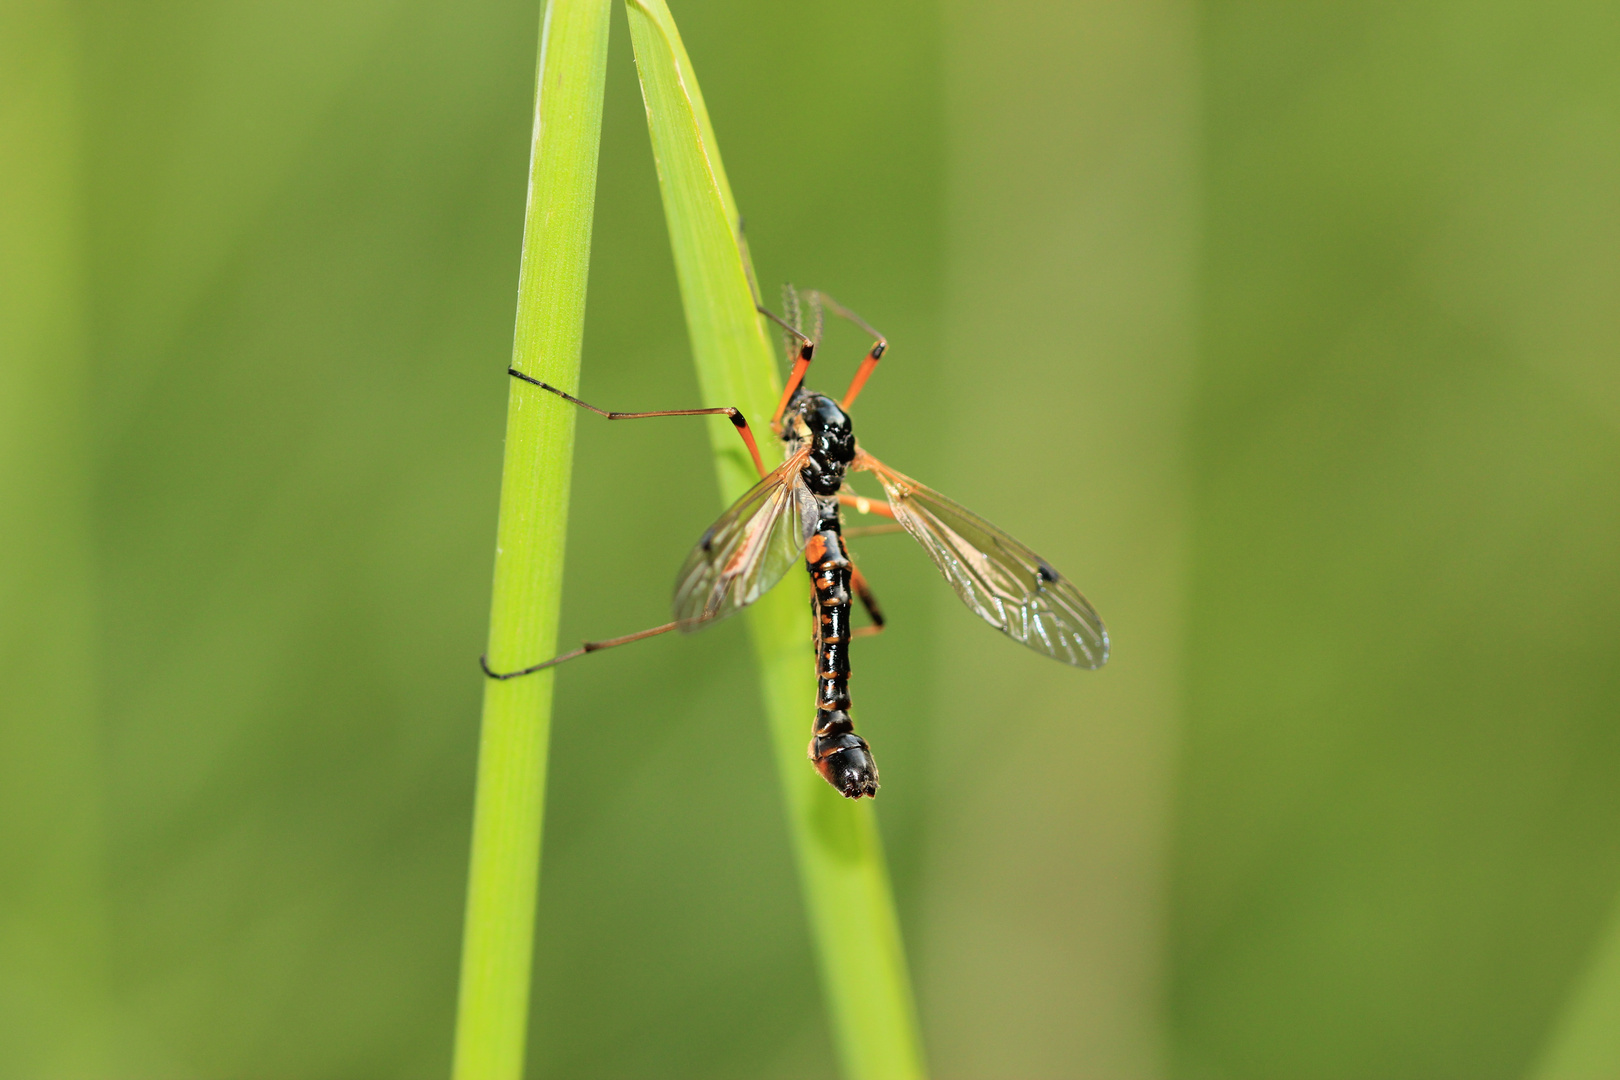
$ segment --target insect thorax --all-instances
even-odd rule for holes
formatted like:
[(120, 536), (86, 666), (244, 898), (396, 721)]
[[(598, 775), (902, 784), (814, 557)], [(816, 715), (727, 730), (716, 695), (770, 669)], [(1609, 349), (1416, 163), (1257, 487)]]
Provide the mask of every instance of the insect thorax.
[(790, 454), (809, 448), (809, 456), (802, 470), (802, 476), (812, 491), (819, 495), (835, 495), (842, 485), (845, 472), (855, 455), (855, 442), (851, 419), (832, 398), (800, 387), (789, 402), (782, 427), (782, 437)]

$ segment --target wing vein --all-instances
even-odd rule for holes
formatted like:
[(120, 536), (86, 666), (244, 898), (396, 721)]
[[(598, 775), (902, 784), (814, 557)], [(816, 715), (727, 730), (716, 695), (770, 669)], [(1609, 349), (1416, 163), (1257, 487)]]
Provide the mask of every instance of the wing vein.
[(886, 466), (863, 451), (858, 453), (852, 468), (873, 472), (884, 488), (897, 521), (919, 542), (966, 606), (1003, 633), (1042, 654), (1079, 667), (1098, 668), (1108, 659), (1109, 641), (1105, 625), (1084, 596), (1035, 552), (993, 525), (940, 494)]

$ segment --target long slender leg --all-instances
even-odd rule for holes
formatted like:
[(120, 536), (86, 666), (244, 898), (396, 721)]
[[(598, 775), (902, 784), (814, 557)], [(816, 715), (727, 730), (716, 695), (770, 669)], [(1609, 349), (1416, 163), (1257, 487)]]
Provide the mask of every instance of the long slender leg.
[(495, 672), (489, 667), (486, 656), (480, 656), (480, 667), (489, 678), (503, 681), (537, 672), (590, 653), (637, 641), (673, 630), (679, 624), (672, 622), (663, 625), (613, 639), (583, 643), (580, 648), (545, 661), (519, 670), (501, 673)]
[(886, 339), (883, 334), (874, 328), (857, 313), (843, 305), (828, 294), (819, 290), (809, 290), (805, 294), (817, 308), (824, 307), (835, 315), (852, 323), (872, 336), (878, 344), (886, 347)]
[(871, 625), (852, 630), (851, 638), (876, 635), (885, 629), (886, 621), (864, 576), (857, 567), (852, 566), (851, 586), (871, 620)]
[(756, 311), (784, 329), (789, 336), (789, 354), (797, 354), (782, 396), (771, 420), (771, 428), (775, 430), (794, 392), (802, 382), (813, 356), (816, 339), (806, 335), (796, 326), (796, 310), (789, 313), (795, 316), (793, 323), (777, 315), (763, 305), (753, 268), (744, 219), (739, 216), (737, 227), (737, 242)]
[[(780, 422), (789, 401), (802, 383), (812, 359), (814, 348), (814, 343), (806, 337), (801, 345), (780, 399), (771, 421), (771, 425), (774, 430)], [(763, 308), (758, 308), (760, 312), (785, 326), (787, 324)], [(800, 332), (793, 330), (796, 335)]]
[(875, 341), (860, 365), (840, 405), (846, 411), (853, 404), (887, 348), (886, 338), (855, 312), (819, 290), (811, 290), (805, 293), (815, 313), (814, 334), (808, 337), (793, 323), (775, 315), (763, 306), (753, 271), (744, 220), (739, 216), (737, 224), (737, 241), (751, 293), (757, 311), (782, 327), (800, 343), (797, 357), (777, 409), (771, 420), (773, 431), (777, 427), (792, 395), (802, 382), (811, 360), (813, 351), (821, 336), (821, 315), (823, 307), (871, 334)]
[(739, 432), (746, 445), (761, 477), (767, 473), (753, 434), (744, 415), (734, 407), (638, 412), (612, 412), (598, 408), (551, 385), (526, 374), (514, 368), (509, 368), (509, 375), (538, 387), (610, 420), (687, 416), (725, 415)]
[(834, 314), (854, 324), (868, 333), (876, 340), (860, 365), (840, 405), (846, 412), (851, 407), (886, 350), (887, 342), (885, 337), (851, 309), (846, 308), (827, 294), (813, 290), (806, 294), (818, 310), (823, 306)]
[(893, 519), (895, 515), (893, 509), (887, 501), (869, 499), (863, 496), (848, 494), (839, 494), (839, 500), (841, 505), (850, 507), (863, 514), (875, 514)]
[(784, 301), (788, 318), (779, 317), (760, 304), (757, 291), (754, 298), (757, 311), (782, 327), (787, 333), (787, 348), (790, 355), (797, 354), (777, 407), (772, 416), (771, 425), (773, 431), (779, 430), (780, 421), (791, 398), (802, 383), (812, 359), (815, 346), (819, 338), (819, 326), (814, 335), (807, 335), (799, 328), (800, 316), (797, 293), (790, 284), (784, 287)]
[[(634, 419), (679, 416), (724, 415), (729, 419), (744, 441), (761, 477), (767, 473), (750, 427), (741, 411), (733, 407), (639, 412), (613, 412), (599, 408), (514, 368), (509, 368), (509, 375), (538, 387), (610, 420)], [(489, 667), (486, 656), (480, 656), (480, 666), (486, 675), (496, 680), (505, 680), (531, 674), (593, 652), (629, 643), (667, 632), (675, 628), (677, 624), (673, 622), (617, 638), (583, 643), (580, 648), (534, 665), (510, 672), (496, 672)]]

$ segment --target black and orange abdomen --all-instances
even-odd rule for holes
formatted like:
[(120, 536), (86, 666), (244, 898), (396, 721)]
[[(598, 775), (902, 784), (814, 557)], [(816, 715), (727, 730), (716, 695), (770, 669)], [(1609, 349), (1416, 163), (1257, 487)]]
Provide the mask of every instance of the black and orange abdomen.
[(852, 565), (843, 550), (836, 498), (825, 501), (817, 531), (806, 546), (806, 564), (812, 580), (817, 652), (817, 716), (808, 755), (823, 777), (848, 798), (876, 795), (878, 788), (878, 772), (867, 742), (854, 732), (849, 712), (851, 703), (848, 692)]

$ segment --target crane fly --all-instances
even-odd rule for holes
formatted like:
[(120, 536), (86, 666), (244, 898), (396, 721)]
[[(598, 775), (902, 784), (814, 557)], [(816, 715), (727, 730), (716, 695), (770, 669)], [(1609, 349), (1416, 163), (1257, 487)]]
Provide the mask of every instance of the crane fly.
[[(819, 773), (846, 798), (874, 797), (879, 787), (878, 770), (867, 741), (854, 731), (848, 687), (851, 639), (883, 630), (886, 622), (865, 579), (850, 557), (842, 518), (844, 507), (893, 519), (890, 526), (860, 531), (904, 531), (918, 541), (967, 607), (1004, 634), (1042, 654), (1078, 668), (1097, 669), (1108, 660), (1109, 640), (1103, 622), (1085, 597), (1042, 557), (992, 524), (868, 454), (855, 439), (849, 411), (888, 347), (885, 337), (823, 292), (804, 293), (813, 315), (810, 334), (801, 327), (799, 295), (790, 288), (785, 292), (788, 319), (755, 307), (785, 330), (793, 367), (769, 427), (782, 446), (783, 462), (767, 471), (746, 417), (735, 407), (627, 413), (607, 412), (513, 368), (508, 374), (609, 419), (725, 415), (746, 443), (761, 479), (704, 532), (677, 574), (671, 622), (619, 638), (585, 643), (576, 650), (516, 671), (497, 672), (481, 657), (484, 672), (493, 679), (517, 678), (596, 651), (674, 630), (694, 631), (732, 614), (761, 598), (802, 556), (810, 578), (817, 675), (816, 713), (807, 754)], [(841, 401), (807, 388), (804, 379), (820, 340), (823, 309), (856, 325), (875, 338)], [(856, 495), (846, 481), (850, 472), (871, 472), (885, 492), (886, 502)], [(852, 625), (852, 604), (858, 599), (871, 621), (859, 630)]]

